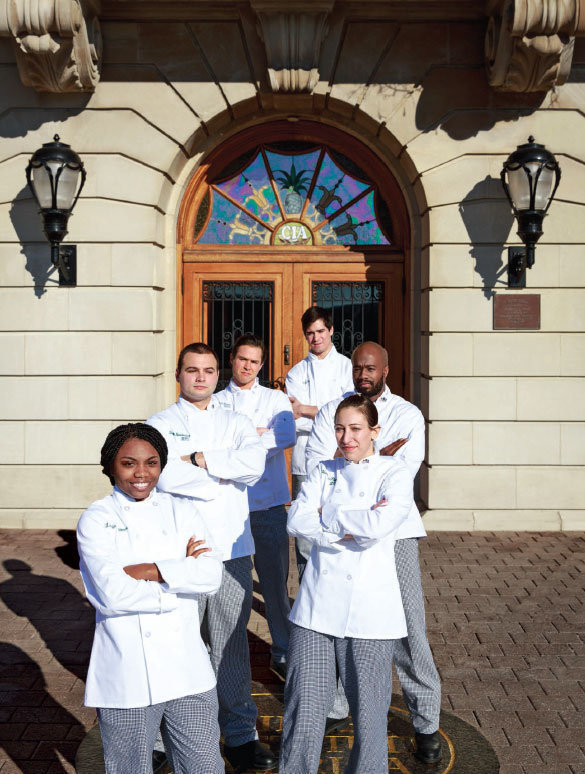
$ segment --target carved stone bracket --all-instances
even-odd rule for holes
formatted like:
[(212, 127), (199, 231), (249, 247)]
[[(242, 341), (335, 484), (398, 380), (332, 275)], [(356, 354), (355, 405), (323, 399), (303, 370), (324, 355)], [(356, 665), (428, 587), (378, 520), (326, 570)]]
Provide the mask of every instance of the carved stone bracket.
[(14, 41), (17, 63), (22, 82), (40, 92), (79, 92), (94, 91), (99, 80), (102, 45), (98, 16), (99, 0), (0, 0), (0, 36), (10, 36)]
[(312, 92), (319, 79), (318, 67), (322, 41), (327, 33), (327, 19), (334, 4), (334, 0), (314, 0), (314, 2), (291, 2), (288, 7), (277, 0), (251, 0), (251, 5), (258, 19), (258, 32), (265, 46), (269, 80), (272, 90), (276, 92)]
[(545, 91), (566, 82), (571, 68), (575, 36), (585, 35), (585, 0), (490, 0), (487, 7), (489, 18), (485, 41), (485, 52), (488, 81), (495, 89), (503, 91), (528, 92)]

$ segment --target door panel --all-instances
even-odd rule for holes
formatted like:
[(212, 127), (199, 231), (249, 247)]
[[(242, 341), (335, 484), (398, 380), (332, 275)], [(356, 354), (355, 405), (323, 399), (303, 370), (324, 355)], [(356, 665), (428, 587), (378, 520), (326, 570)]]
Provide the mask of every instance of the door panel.
[(388, 350), (390, 365), (389, 386), (392, 391), (402, 395), (404, 391), (403, 286), (403, 263), (378, 263), (366, 265), (325, 262), (319, 265), (298, 262), (294, 266), (294, 287), (293, 314), (295, 325), (294, 363), (306, 356), (307, 347), (299, 322), (303, 311), (311, 305), (317, 304), (333, 310), (335, 346), (348, 356), (361, 341), (370, 339), (376, 341)]
[(300, 324), (301, 315), (310, 305), (317, 304), (333, 310), (335, 345), (347, 356), (363, 340), (375, 340), (388, 350), (390, 362), (389, 386), (393, 392), (404, 395), (404, 329), (403, 264), (398, 262), (347, 263), (324, 260), (320, 263), (284, 261), (254, 262), (254, 255), (247, 259), (230, 262), (191, 261), (184, 264), (184, 291), (183, 342), (205, 341), (215, 348), (220, 358), (221, 382), (229, 380), (229, 355), (234, 339), (243, 332), (252, 332), (262, 337), (268, 349), (268, 358), (260, 378), (266, 383), (283, 380), (290, 367), (307, 355), (307, 347)]
[(260, 374), (261, 381), (266, 384), (283, 380), (290, 366), (285, 366), (284, 346), (291, 341), (292, 326), (291, 302), (291, 265), (284, 263), (280, 264), (208, 263), (198, 262), (184, 264), (184, 309), (183, 342), (204, 341), (214, 348), (220, 360), (220, 381), (217, 389), (222, 389), (230, 379), (229, 354), (236, 338), (243, 333), (251, 332), (263, 339), (267, 347), (267, 357), (265, 365)]

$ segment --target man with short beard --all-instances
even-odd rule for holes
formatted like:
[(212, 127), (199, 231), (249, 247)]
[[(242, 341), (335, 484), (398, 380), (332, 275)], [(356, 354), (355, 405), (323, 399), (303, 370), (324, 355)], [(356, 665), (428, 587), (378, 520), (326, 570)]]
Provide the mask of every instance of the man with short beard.
[[(427, 536), (418, 510), (414, 504), (408, 517), (397, 531), (395, 547), (396, 568), (407, 623), (408, 637), (397, 642), (394, 661), (415, 730), (416, 757), (424, 763), (438, 763), (441, 758), (441, 747), (438, 733), (441, 695), (440, 681), (427, 640), (423, 598), (418, 553), (418, 539)], [(419, 409), (399, 396), (392, 394), (386, 383), (389, 369), (387, 351), (375, 342), (366, 342), (356, 348), (352, 356), (354, 390), (375, 402), (381, 429), (375, 445), (379, 454), (398, 457), (407, 465), (414, 480), (425, 454), (424, 419)], [(334, 428), (334, 413), (341, 400), (353, 393), (347, 393), (341, 398), (333, 400), (322, 407), (315, 419), (306, 450), (307, 475), (320, 461), (334, 458), (337, 447)]]

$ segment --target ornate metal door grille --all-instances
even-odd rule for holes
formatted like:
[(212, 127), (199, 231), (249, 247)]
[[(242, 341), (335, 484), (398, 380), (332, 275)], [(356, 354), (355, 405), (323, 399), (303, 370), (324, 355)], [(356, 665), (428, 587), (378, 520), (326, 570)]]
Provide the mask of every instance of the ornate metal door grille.
[(217, 390), (225, 389), (231, 377), (231, 370), (229, 356), (235, 340), (244, 333), (253, 333), (264, 341), (267, 353), (265, 364), (259, 375), (262, 383), (272, 387), (272, 360), (271, 356), (272, 340), (274, 282), (203, 281), (202, 288), (203, 329), (206, 333), (205, 339), (218, 355), (220, 373)]
[(338, 351), (349, 357), (354, 349), (364, 341), (375, 341), (384, 346), (384, 282), (361, 282), (357, 281), (337, 282), (312, 281), (312, 304), (332, 310), (334, 331), (333, 342)]

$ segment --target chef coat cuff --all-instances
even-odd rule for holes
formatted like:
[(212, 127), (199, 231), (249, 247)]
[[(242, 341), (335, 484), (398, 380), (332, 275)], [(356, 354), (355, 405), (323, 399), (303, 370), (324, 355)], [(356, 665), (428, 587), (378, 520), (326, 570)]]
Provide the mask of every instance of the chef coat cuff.
[(321, 518), (321, 522), (323, 526), (326, 530), (330, 531), (330, 526), (337, 521), (337, 508), (339, 507), (330, 503), (326, 503), (326, 504), (322, 506)]
[(367, 548), (372, 546), (379, 542), (379, 539), (370, 537), (352, 535), (353, 539), (357, 545), (361, 548)]
[(159, 613), (164, 613), (174, 611), (178, 606), (178, 602), (175, 593), (171, 592), (168, 583), (157, 583), (159, 598), (159, 605), (160, 603)]
[(339, 523), (336, 517), (337, 511), (337, 507), (327, 503), (322, 507), (321, 522), (325, 537), (331, 542), (335, 542), (341, 540), (347, 532)]
[(183, 560), (170, 559), (172, 560), (161, 560), (156, 562), (158, 568), (164, 580), (161, 586), (166, 596), (175, 593), (174, 590), (184, 584), (184, 573)]

